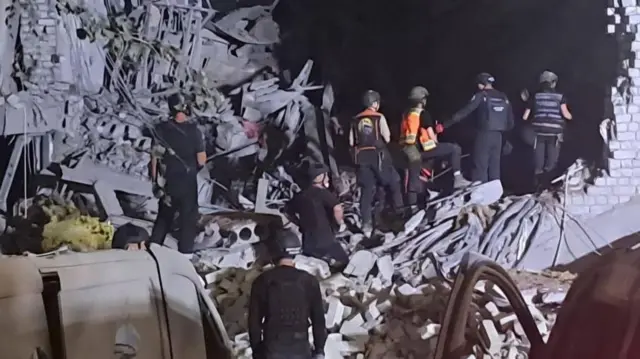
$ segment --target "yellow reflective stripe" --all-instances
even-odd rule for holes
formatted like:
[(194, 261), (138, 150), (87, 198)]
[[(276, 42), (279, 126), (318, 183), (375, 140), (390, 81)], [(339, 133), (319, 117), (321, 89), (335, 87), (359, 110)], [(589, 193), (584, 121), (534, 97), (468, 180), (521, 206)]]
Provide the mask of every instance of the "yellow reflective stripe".
[(436, 147), (436, 142), (433, 140), (428, 140), (420, 143), (424, 151), (427, 151), (432, 149)]
[(406, 141), (410, 141), (415, 143), (417, 137), (418, 136), (414, 134), (410, 134), (406, 136)]

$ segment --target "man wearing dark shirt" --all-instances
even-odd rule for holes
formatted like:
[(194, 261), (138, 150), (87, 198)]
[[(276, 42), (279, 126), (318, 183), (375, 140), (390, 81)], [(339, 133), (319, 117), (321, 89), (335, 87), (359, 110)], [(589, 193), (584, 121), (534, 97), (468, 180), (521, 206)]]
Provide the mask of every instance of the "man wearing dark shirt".
[(556, 87), (558, 79), (557, 75), (549, 71), (545, 71), (540, 76), (540, 91), (534, 94), (529, 100), (525, 111), (523, 115), (523, 120), (528, 121), (531, 114), (533, 113), (532, 126), (536, 134), (534, 145), (534, 174), (538, 182), (543, 175), (551, 173), (556, 167), (559, 157), (561, 144), (563, 141), (563, 134), (566, 120), (572, 120), (572, 115), (567, 106), (567, 101), (565, 96), (557, 91)]
[(328, 168), (321, 164), (311, 164), (309, 171), (309, 177), (312, 181), (310, 186), (296, 195), (288, 205), (288, 209), (298, 217), (298, 224), (303, 237), (302, 250), (304, 255), (326, 260), (335, 270), (348, 264), (348, 256), (335, 237), (335, 229), (343, 225), (343, 209), (336, 196), (328, 189), (329, 185)]
[[(307, 272), (296, 269), (293, 258), (300, 253), (300, 241), (292, 231), (278, 230), (268, 243), (272, 259), (277, 265), (256, 278), (252, 285), (249, 301), (248, 328), (251, 348), (255, 359), (301, 359), (322, 358), (327, 337), (322, 296), (318, 280)], [(308, 332), (309, 320), (312, 326), (314, 349), (309, 346)]]
[[(159, 199), (159, 208), (157, 217), (153, 227), (150, 241), (155, 243), (162, 244), (166, 236), (171, 231), (175, 213), (179, 214), (178, 250), (182, 253), (191, 256), (194, 244), (198, 214), (197, 185), (197, 172), (206, 164), (206, 157), (203, 136), (196, 124), (188, 123), (184, 108), (183, 99), (178, 95), (174, 95), (168, 99), (173, 120), (159, 124), (155, 130), (156, 140), (155, 147), (161, 148), (162, 155), (159, 159), (154, 153), (151, 162), (151, 174), (154, 185), (154, 192)], [(164, 186), (159, 186), (159, 173), (164, 180)]]
[(454, 114), (451, 120), (437, 130), (442, 133), (442, 128), (448, 127), (462, 120), (477, 111), (476, 127), (477, 131), (472, 157), (473, 164), (472, 181), (482, 183), (501, 179), (501, 163), (503, 144), (503, 133), (512, 130), (514, 126), (514, 121), (512, 107), (506, 95), (493, 87), (496, 78), (487, 73), (480, 73), (477, 78), (478, 91), (474, 95), (467, 105)]

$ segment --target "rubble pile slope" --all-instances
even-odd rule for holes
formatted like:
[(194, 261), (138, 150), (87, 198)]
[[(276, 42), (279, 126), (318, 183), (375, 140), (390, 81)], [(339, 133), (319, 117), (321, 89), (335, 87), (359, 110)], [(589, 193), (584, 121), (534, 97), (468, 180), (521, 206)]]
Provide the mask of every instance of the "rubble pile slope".
[[(327, 359), (352, 358), (410, 358), (429, 357), (434, 352), (442, 318), (451, 287), (450, 282), (436, 277), (423, 280), (417, 285), (392, 283), (389, 259), (384, 257), (374, 260), (373, 266), (361, 267), (356, 256), (344, 273), (331, 275), (327, 264), (317, 259), (300, 256), (296, 258), (296, 266), (315, 275), (320, 281), (325, 300), (326, 326), (330, 333), (325, 349)], [(469, 337), (473, 338), (466, 352), (467, 358), (497, 358), (514, 359), (527, 357), (528, 343), (522, 327), (504, 295), (499, 288), (488, 282), (482, 281), (475, 286), (474, 303), (468, 322)], [(247, 270), (230, 268), (218, 270), (206, 276), (212, 297), (217, 304), (229, 334), (234, 340), (234, 349), (238, 358), (251, 358), (246, 324), (248, 299), (252, 282), (265, 268), (256, 266)], [(566, 293), (562, 280), (548, 281), (548, 274), (527, 273), (528, 278), (539, 277), (546, 281), (546, 285), (535, 288), (525, 285), (521, 291), (542, 335), (546, 339), (555, 321), (555, 314)]]

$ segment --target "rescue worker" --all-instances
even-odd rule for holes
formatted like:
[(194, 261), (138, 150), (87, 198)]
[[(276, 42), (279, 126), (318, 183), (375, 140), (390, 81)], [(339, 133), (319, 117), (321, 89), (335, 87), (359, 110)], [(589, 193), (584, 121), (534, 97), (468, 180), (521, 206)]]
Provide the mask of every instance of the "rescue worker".
[[(301, 250), (300, 239), (290, 230), (278, 230), (268, 243), (271, 256), (276, 266), (258, 276), (253, 283), (249, 299), (248, 322), (248, 333), (254, 359), (315, 359), (324, 358), (324, 349), (327, 338), (323, 301), (318, 280), (307, 272), (296, 268), (293, 259)], [(310, 347), (308, 335), (309, 320), (311, 322), (314, 347)]]
[(396, 170), (393, 165), (391, 157), (386, 147), (391, 138), (390, 131), (385, 116), (379, 112), (381, 98), (377, 92), (370, 90), (363, 95), (363, 104), (366, 109), (354, 117), (349, 134), (349, 143), (354, 151), (354, 161), (357, 166), (357, 180), (361, 189), (360, 210), (363, 224), (362, 229), (365, 236), (370, 237), (373, 230), (372, 219), (373, 200), (378, 186), (383, 187), (392, 199), (392, 206), (398, 216), (403, 206), (402, 189)]
[(556, 87), (558, 79), (557, 75), (550, 71), (544, 71), (540, 76), (539, 81), (541, 86), (541, 90), (531, 97), (523, 115), (523, 120), (527, 121), (533, 111), (533, 117), (531, 123), (535, 133), (534, 148), (534, 171), (536, 182), (540, 181), (542, 176), (549, 173), (554, 170), (557, 164), (560, 152), (560, 147), (563, 140), (563, 134), (566, 120), (572, 120), (572, 115), (567, 106), (567, 102), (564, 95), (556, 91)]
[[(189, 257), (193, 254), (194, 241), (197, 234), (198, 206), (197, 172), (205, 165), (207, 158), (202, 134), (196, 124), (187, 122), (186, 107), (181, 95), (176, 94), (169, 97), (168, 102), (172, 119), (158, 125), (155, 131), (154, 147), (162, 150), (152, 152), (151, 165), (151, 177), (154, 184), (154, 194), (159, 200), (158, 212), (149, 241), (162, 245), (167, 234), (172, 230), (175, 214), (178, 213), (178, 220), (179, 232), (177, 236), (178, 244), (178, 250)], [(164, 180), (164, 185), (160, 185), (160, 174)]]
[(445, 158), (450, 162), (454, 177), (454, 188), (461, 188), (471, 184), (464, 178), (461, 172), (461, 149), (457, 144), (447, 143), (440, 143), (435, 132), (435, 123), (426, 108), (427, 98), (429, 94), (428, 90), (421, 86), (412, 88), (408, 97), (411, 107), (404, 113), (401, 125), (400, 143), (409, 163), (406, 182), (407, 206), (416, 206), (418, 193), (422, 191), (420, 176), (424, 160), (436, 158)]
[(348, 263), (349, 259), (348, 255), (336, 238), (336, 234), (344, 225), (344, 215), (343, 208), (335, 194), (329, 190), (329, 169), (325, 165), (316, 163), (309, 166), (309, 177), (311, 181), (310, 186), (295, 195), (287, 205), (287, 210), (298, 218), (298, 223), (302, 236), (302, 253), (307, 256), (323, 259), (331, 266), (334, 271), (341, 271)]
[(473, 162), (472, 181), (482, 183), (500, 179), (500, 171), (503, 143), (503, 133), (514, 128), (513, 110), (507, 96), (493, 87), (495, 80), (493, 76), (487, 73), (480, 73), (477, 78), (477, 84), (479, 91), (475, 93), (468, 104), (453, 115), (449, 122), (438, 128), (439, 133), (470, 115), (477, 110), (477, 132), (472, 156)]

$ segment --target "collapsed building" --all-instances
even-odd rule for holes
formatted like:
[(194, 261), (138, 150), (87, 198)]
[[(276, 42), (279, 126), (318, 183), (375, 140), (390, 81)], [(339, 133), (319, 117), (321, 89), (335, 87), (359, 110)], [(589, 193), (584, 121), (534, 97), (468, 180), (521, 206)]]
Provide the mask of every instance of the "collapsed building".
[[(285, 4), (256, 2), (246, 7), (230, 6), (226, 2), (96, 2), (38, 0), (33, 2), (5, 0), (0, 8), (0, 48), (4, 49), (0, 65), (0, 131), (7, 140), (9, 154), (1, 186), (0, 201), (8, 232), (18, 231), (15, 216), (29, 216), (29, 207), (43, 203), (37, 197), (53, 197), (54, 206), (75, 206), (84, 214), (116, 227), (130, 222), (149, 229), (158, 208), (146, 173), (154, 139), (153, 126), (167, 117), (166, 97), (177, 92), (187, 95), (194, 120), (206, 135), (209, 166), (199, 174), (199, 204), (203, 215), (198, 242), (199, 270), (229, 277), (212, 279), (213, 294), (220, 303), (246, 296), (247, 277), (255, 276), (254, 264), (259, 261), (261, 215), (279, 215), (283, 205), (300, 188), (295, 166), (305, 157), (329, 164), (336, 189), (343, 195), (350, 230), (338, 236), (353, 258), (343, 277), (325, 282), (333, 291), (353, 292), (360, 302), (349, 307), (364, 307), (352, 312), (338, 304), (348, 299), (328, 295), (328, 306), (341, 313), (330, 321), (334, 330), (331, 342), (346, 346), (332, 355), (364, 355), (370, 342), (364, 328), (375, 329), (380, 323), (381, 307), (387, 308), (391, 290), (397, 297), (429, 292), (431, 297), (439, 283), (452, 278), (466, 253), (479, 252), (506, 267), (539, 270), (566, 263), (640, 230), (634, 215), (637, 210), (640, 108), (637, 103), (638, 76), (634, 55), (639, 48), (635, 39), (640, 8), (631, 0), (603, 8), (601, 16), (611, 18), (608, 27), (603, 23), (602, 36), (609, 34), (618, 45), (614, 73), (600, 76), (611, 82), (601, 88), (611, 109), (588, 115), (595, 118), (577, 132), (587, 140), (602, 141), (591, 147), (603, 147), (605, 161), (595, 161), (592, 155), (584, 155), (568, 167), (561, 191), (503, 197), (503, 188), (495, 182), (436, 197), (429, 204), (429, 216), (422, 210), (405, 224), (404, 232), (378, 233), (372, 244), (358, 230), (358, 190), (351, 172), (340, 168), (335, 101), (344, 100), (367, 87), (380, 87), (382, 93), (403, 93), (415, 83), (404, 78), (392, 89), (384, 88), (395, 79), (380, 75), (348, 89), (351, 78), (343, 73), (357, 72), (355, 67), (340, 70), (342, 63), (329, 57), (357, 58), (351, 47), (357, 41), (371, 45), (372, 40), (344, 38), (343, 51), (275, 56), (281, 45), (322, 46), (341, 29), (349, 33), (347, 11), (337, 16), (335, 29), (327, 26), (327, 39), (302, 40), (309, 27), (315, 27), (328, 10), (301, 10), (302, 3), (287, 4), (287, 11), (299, 17), (286, 26), (299, 30), (282, 36), (284, 26), (274, 20), (274, 14)], [(239, 351), (245, 343), (239, 317), (227, 313), (230, 334), (238, 335)], [(512, 321), (501, 322), (508, 313), (494, 310), (485, 298), (481, 305), (490, 307), (488, 320), (496, 319), (512, 332)], [(300, 258), (299, 265), (327, 280), (322, 264)], [(428, 7), (430, 17), (455, 12), (457, 4)], [(453, 87), (460, 86), (460, 81), (438, 87), (443, 96), (453, 96)], [(489, 343), (492, 354), (500, 354), (504, 337)], [(342, 337), (367, 336), (355, 346), (342, 343)], [(511, 339), (507, 355), (520, 355), (520, 345)], [(520, 88), (529, 86), (520, 75), (505, 71), (495, 76), (520, 77)], [(18, 253), (32, 248), (12, 241)], [(426, 332), (435, 332), (435, 321), (426, 322)], [(436, 72), (444, 68), (442, 60), (431, 63)], [(384, 67), (359, 71), (384, 74)], [(389, 65), (388, 59), (362, 67)], [(348, 321), (351, 331), (340, 329)], [(453, 41), (447, 37), (428, 41)], [(387, 350), (377, 357), (391, 357)], [(64, 237), (65, 232), (56, 232), (56, 238)], [(100, 230), (107, 238), (111, 230)], [(474, 16), (465, 11), (466, 21)], [(573, 101), (593, 101), (574, 97)]]

